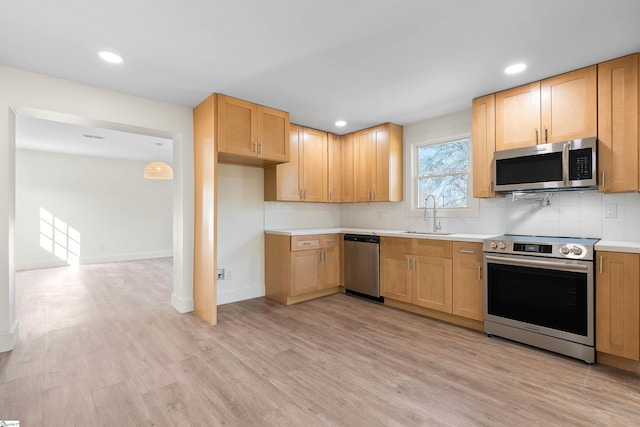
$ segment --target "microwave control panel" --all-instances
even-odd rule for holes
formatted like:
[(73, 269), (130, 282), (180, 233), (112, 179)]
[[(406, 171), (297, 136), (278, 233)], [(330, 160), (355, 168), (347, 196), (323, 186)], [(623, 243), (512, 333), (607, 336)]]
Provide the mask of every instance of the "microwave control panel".
[(584, 148), (569, 151), (569, 163), (570, 161), (569, 179), (574, 181), (593, 179), (592, 173), (593, 169), (592, 158), (592, 148)]

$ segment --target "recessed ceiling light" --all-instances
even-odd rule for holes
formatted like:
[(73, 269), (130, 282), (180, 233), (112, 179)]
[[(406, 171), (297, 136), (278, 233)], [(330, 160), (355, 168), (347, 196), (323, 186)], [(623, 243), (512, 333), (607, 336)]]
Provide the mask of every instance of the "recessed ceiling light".
[(527, 66), (523, 63), (519, 63), (508, 66), (504, 71), (507, 74), (515, 74), (521, 72), (525, 70)]
[(123, 62), (124, 61), (123, 57), (115, 53), (107, 51), (98, 51), (98, 56), (105, 61), (110, 63), (119, 64)]
[(335, 126), (339, 127), (343, 127), (347, 125), (346, 121), (342, 120), (339, 120), (335, 122)]

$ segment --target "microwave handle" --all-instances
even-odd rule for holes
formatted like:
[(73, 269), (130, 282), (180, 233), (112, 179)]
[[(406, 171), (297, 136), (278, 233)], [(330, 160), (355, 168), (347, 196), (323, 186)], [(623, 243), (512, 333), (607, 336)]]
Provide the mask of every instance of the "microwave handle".
[(562, 161), (563, 177), (563, 181), (565, 186), (568, 186), (569, 182), (569, 156), (570, 142), (565, 142), (563, 146)]

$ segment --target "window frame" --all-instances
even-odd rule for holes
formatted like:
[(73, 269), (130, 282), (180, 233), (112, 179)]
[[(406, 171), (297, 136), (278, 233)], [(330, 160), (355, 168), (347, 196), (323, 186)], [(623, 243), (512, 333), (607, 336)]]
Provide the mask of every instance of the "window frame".
[(437, 139), (427, 140), (423, 138), (417, 138), (413, 141), (407, 141), (409, 146), (406, 161), (410, 164), (405, 181), (407, 189), (405, 193), (405, 214), (409, 217), (417, 217), (424, 216), (424, 208), (420, 206), (420, 202), (418, 199), (418, 165), (419, 158), (418, 153), (419, 148), (425, 146), (442, 144), (467, 139), (469, 142), (469, 163), (467, 195), (468, 206), (463, 208), (455, 208), (437, 207), (439, 217), (449, 218), (468, 217), (479, 217), (479, 200), (473, 197), (473, 176), (472, 145), (473, 143), (470, 132), (456, 135), (450, 135), (446, 137)]

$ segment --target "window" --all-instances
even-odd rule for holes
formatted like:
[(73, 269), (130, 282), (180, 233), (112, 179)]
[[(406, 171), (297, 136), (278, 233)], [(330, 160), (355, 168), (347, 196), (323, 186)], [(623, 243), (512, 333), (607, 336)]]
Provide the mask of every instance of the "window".
[[(472, 182), (470, 158), (470, 139), (467, 135), (433, 142), (416, 141), (411, 148), (412, 173), (411, 178), (411, 206), (407, 206), (413, 217), (424, 213), (425, 199), (430, 195), (434, 196), (438, 210), (438, 214), (446, 217), (465, 216), (476, 216), (478, 212), (477, 200), (472, 198)], [(431, 199), (427, 204), (430, 209), (433, 205)]]
[(468, 208), (469, 166), (469, 139), (461, 139), (438, 144), (417, 146), (417, 172), (418, 207), (423, 207), (427, 196), (434, 195), (438, 208)]

